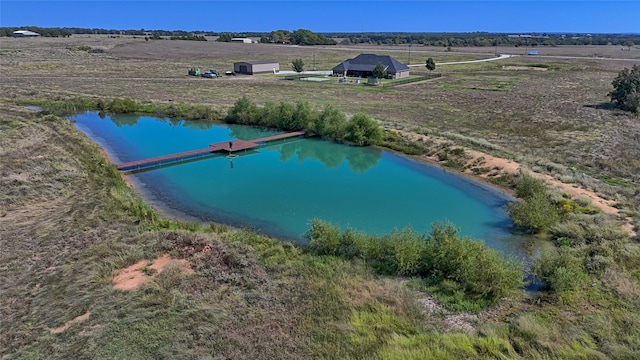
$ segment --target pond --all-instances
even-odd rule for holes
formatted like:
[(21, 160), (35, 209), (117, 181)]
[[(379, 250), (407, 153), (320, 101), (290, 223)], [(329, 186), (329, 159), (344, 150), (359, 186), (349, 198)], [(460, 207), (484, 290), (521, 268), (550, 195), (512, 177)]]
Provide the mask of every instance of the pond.
[[(313, 138), (293, 138), (266, 144), (254, 150), (238, 153), (239, 157), (233, 159), (218, 155), (135, 173), (128, 175), (149, 202), (162, 211), (186, 219), (218, 222), (240, 227), (246, 226), (275, 237), (302, 243), (311, 219), (318, 218), (346, 227), (380, 235), (409, 226), (420, 233), (430, 231), (433, 222), (450, 221), (458, 227), (463, 235), (482, 240), (492, 247), (506, 254), (520, 256), (527, 252), (526, 241), (511, 235), (512, 223), (502, 207), (512, 198), (491, 187), (422, 162), (379, 149), (348, 146)], [(115, 163), (119, 163), (203, 148), (213, 143), (237, 139), (249, 140), (275, 134), (255, 128), (199, 121), (189, 121), (130, 115), (100, 117), (95, 111), (70, 117), (77, 127), (105, 149)]]

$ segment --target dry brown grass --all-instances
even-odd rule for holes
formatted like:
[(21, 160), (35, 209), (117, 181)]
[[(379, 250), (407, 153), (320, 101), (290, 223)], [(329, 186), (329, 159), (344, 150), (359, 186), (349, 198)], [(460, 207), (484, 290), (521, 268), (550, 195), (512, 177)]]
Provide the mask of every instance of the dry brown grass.
[[(554, 306), (542, 295), (530, 303), (507, 304), (474, 320), (436, 315), (423, 319), (427, 304), (415, 304), (418, 298), (395, 279), (378, 279), (354, 264), (308, 256), (300, 259), (297, 249), (260, 240), (249, 246), (251, 234), (193, 234), (182, 231), (143, 231), (138, 219), (114, 205), (103, 176), (106, 163), (96, 147), (65, 121), (39, 118), (13, 103), (17, 100), (38, 98), (99, 97), (128, 97), (143, 100), (214, 104), (224, 110), (244, 94), (258, 101), (307, 100), (316, 108), (330, 104), (348, 113), (362, 111), (376, 116), (388, 127), (435, 136), (446, 141), (506, 157), (555, 176), (580, 181), (634, 211), (638, 206), (637, 190), (640, 128), (638, 119), (606, 106), (611, 79), (628, 61), (613, 61), (523, 57), (492, 63), (442, 67), (443, 79), (388, 89), (284, 81), (268, 76), (204, 79), (185, 76), (187, 68), (194, 66), (228, 69), (233, 61), (262, 58), (279, 60), (284, 69), (293, 58), (311, 59), (315, 50), (318, 63), (328, 67), (364, 50), (229, 44), (74, 36), (67, 39), (0, 39), (0, 189), (0, 334), (0, 356), (18, 352), (26, 356), (71, 357), (196, 357), (215, 352), (229, 358), (304, 358), (353, 354), (353, 321), (392, 313), (408, 322), (418, 322), (432, 333), (473, 326), (522, 346), (523, 357), (569, 357), (565, 351), (576, 350), (576, 358), (594, 349), (618, 358), (637, 350), (637, 279), (627, 273), (607, 272), (603, 278), (619, 299), (594, 287), (588, 295), (594, 298), (588, 309)], [(164, 271), (137, 292), (115, 291), (112, 286), (113, 272), (144, 259), (152, 259), (167, 252), (189, 261), (196, 275), (186, 277), (175, 271)], [(433, 48), (422, 54), (412, 48), (412, 58), (425, 55), (451, 60), (479, 57), (459, 52), (490, 52), (495, 49), (455, 49), (452, 55)], [(553, 48), (559, 56), (608, 50), (613, 57), (615, 48)], [(526, 66), (548, 64), (548, 71), (507, 71), (502, 66)], [(612, 187), (596, 179), (604, 175), (627, 183)], [(83, 44), (105, 52), (92, 54), (75, 48)], [(390, 52), (403, 61), (406, 50), (390, 47)], [(506, 169), (486, 157), (484, 166)], [(630, 310), (615, 307), (622, 301), (636, 306)], [(581, 328), (580, 318), (596, 325)], [(374, 334), (380, 324), (371, 322)]]

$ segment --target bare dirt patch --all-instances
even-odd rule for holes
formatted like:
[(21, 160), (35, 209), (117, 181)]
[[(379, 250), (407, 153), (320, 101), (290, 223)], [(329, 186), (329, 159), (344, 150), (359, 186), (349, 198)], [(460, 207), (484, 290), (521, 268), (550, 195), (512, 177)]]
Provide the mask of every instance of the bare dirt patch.
[(116, 289), (125, 291), (136, 290), (145, 282), (153, 278), (171, 264), (177, 264), (182, 268), (185, 273), (193, 273), (193, 271), (185, 259), (173, 259), (169, 254), (165, 254), (152, 261), (143, 260), (119, 271), (113, 280), (113, 287)]
[[(492, 169), (492, 172), (478, 173), (473, 173), (474, 166), (466, 166), (464, 170), (459, 171), (462, 175), (473, 177), (485, 181), (490, 176), (494, 176), (508, 174), (516, 174), (525, 170), (521, 164), (511, 160), (497, 157), (492, 155), (468, 148), (464, 148), (467, 158), (467, 164), (478, 164), (483, 167)], [(605, 199), (593, 191), (579, 187), (576, 183), (565, 183), (549, 175), (527, 170), (534, 177), (544, 181), (553, 188), (565, 193), (571, 197), (584, 196), (589, 197), (592, 201), (592, 205), (596, 207), (604, 213), (621, 217), (620, 211), (614, 205), (614, 201)], [(411, 133), (395, 130), (396, 132), (413, 141), (421, 140), (426, 141), (431, 141), (437, 144), (444, 143), (444, 140), (425, 135)], [(622, 227), (632, 236), (636, 235), (631, 218), (623, 217), (625, 222)], [(441, 164), (442, 162), (437, 155), (424, 155), (419, 158), (430, 163)]]

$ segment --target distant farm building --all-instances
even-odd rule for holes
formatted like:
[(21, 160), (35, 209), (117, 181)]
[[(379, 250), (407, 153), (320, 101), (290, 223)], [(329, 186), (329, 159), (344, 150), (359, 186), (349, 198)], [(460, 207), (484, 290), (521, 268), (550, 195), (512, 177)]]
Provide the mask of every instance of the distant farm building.
[(280, 72), (279, 63), (271, 61), (250, 61), (246, 62), (238, 62), (234, 63), (234, 72), (241, 74), (248, 74), (250, 75), (264, 73), (275, 73)]
[(338, 76), (361, 77), (372, 77), (374, 68), (380, 63), (385, 66), (386, 76), (388, 78), (400, 78), (409, 76), (410, 67), (402, 63), (390, 56), (387, 55), (361, 54), (356, 57), (345, 61), (333, 68), (333, 74)]
[(248, 38), (233, 38), (232, 37), (231, 42), (236, 43), (252, 43), (252, 40)]
[(18, 37), (36, 37), (40, 36), (40, 34), (35, 32), (25, 30), (21, 30), (19, 31), (14, 31), (13, 33), (13, 37), (17, 38)]

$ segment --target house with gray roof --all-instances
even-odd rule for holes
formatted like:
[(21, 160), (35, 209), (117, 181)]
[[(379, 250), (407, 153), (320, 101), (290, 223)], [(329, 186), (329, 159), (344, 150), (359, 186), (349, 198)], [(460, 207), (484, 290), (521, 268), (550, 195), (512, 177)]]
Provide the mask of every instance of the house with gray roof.
[(338, 76), (361, 77), (369, 77), (373, 76), (373, 70), (378, 63), (384, 64), (387, 78), (400, 78), (409, 76), (409, 67), (392, 57), (387, 55), (365, 54), (361, 54), (356, 57), (343, 62), (333, 68), (333, 74)]

